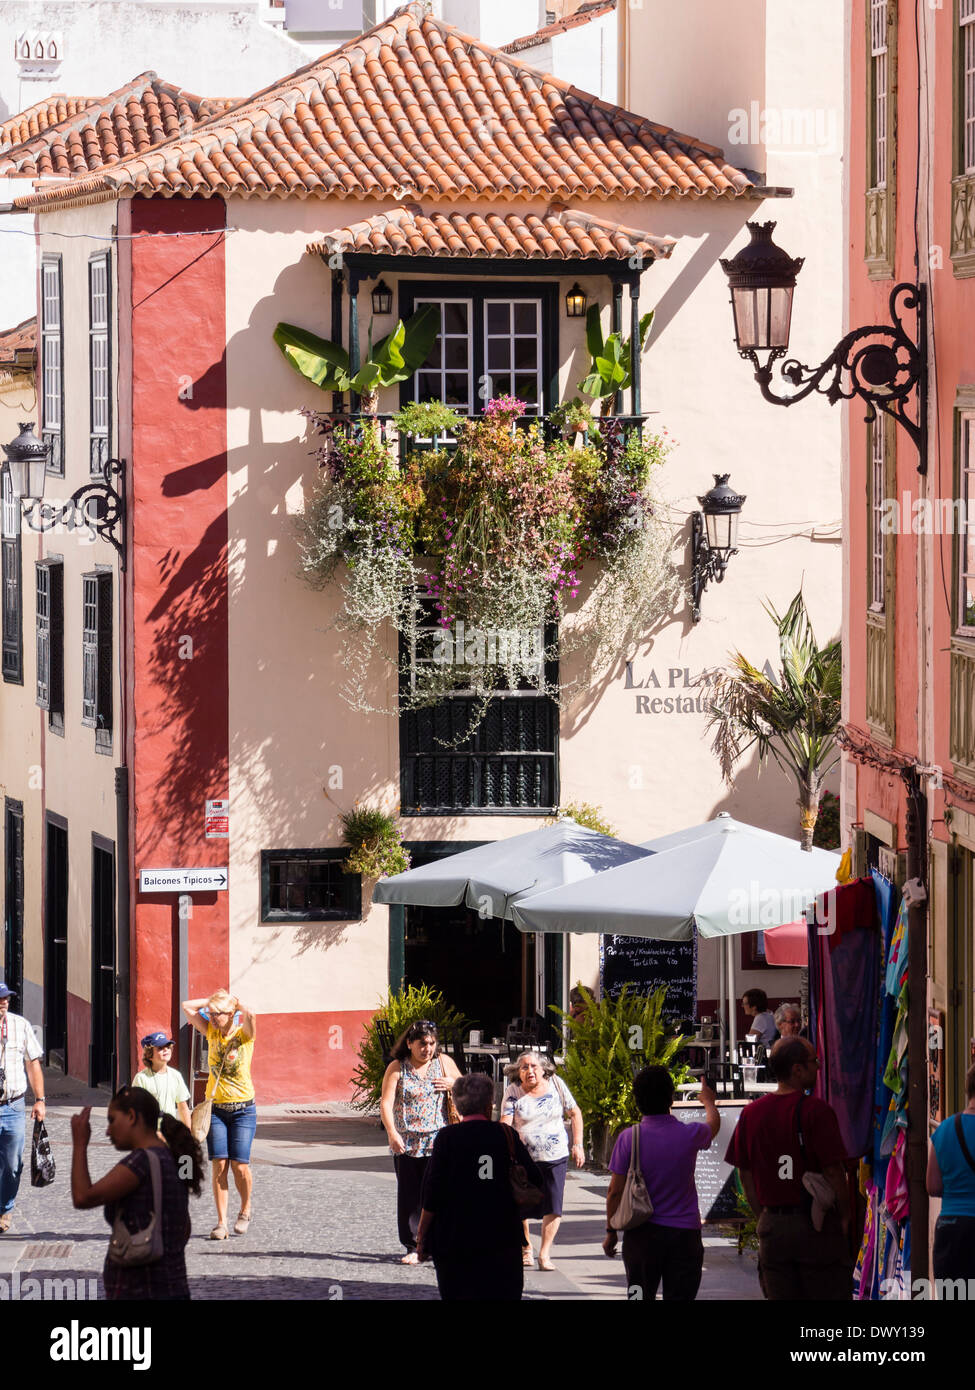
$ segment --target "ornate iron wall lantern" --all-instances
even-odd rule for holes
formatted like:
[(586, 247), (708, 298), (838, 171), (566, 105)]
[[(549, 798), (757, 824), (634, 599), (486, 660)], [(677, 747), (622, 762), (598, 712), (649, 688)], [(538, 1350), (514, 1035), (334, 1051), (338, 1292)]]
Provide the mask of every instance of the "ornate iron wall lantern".
[(698, 498), (702, 510), (692, 514), (692, 619), (695, 624), (701, 619), (700, 604), (704, 590), (710, 581), (722, 583), (730, 556), (737, 553), (737, 535), (739, 518), (746, 497), (737, 493), (728, 486), (728, 474), (714, 475), (716, 485), (703, 496)]
[[(125, 462), (119, 459), (109, 459), (104, 463), (101, 479), (83, 485), (66, 501), (44, 501), (48, 447), (34, 435), (34, 422), (20, 422), (20, 435), (9, 444), (1, 446), (8, 463), (14, 503), (23, 507), (22, 515), (31, 530), (44, 532), (62, 524), (68, 531), (80, 528), (109, 541), (120, 556), (120, 568), (125, 569)], [(117, 490), (111, 483), (113, 476), (119, 479)]]
[(566, 313), (568, 317), (584, 317), (587, 310), (587, 296), (576, 281), (565, 297)]
[[(858, 396), (867, 403), (866, 421), (874, 421), (878, 409), (893, 418), (907, 431), (919, 452), (918, 472), (926, 474), (926, 354), (925, 285), (901, 282), (889, 294), (890, 325), (870, 325), (850, 331), (819, 366), (809, 367), (792, 358), (782, 364), (782, 377), (798, 389), (783, 397), (771, 390), (773, 363), (788, 351), (793, 293), (803, 258), (794, 260), (771, 241), (775, 223), (747, 223), (752, 240), (734, 258), (720, 262), (729, 280), (734, 314), (736, 343), (741, 356), (752, 362), (764, 400), (787, 407), (815, 392), (824, 393), (831, 404)], [(905, 331), (900, 314), (905, 310), (915, 315), (916, 341)], [(918, 395), (917, 422), (907, 415), (906, 402), (916, 388)], [(768, 353), (763, 365), (759, 354)]]
[(377, 316), (389, 316), (392, 311), (392, 292), (390, 288), (381, 278), (372, 291), (372, 301), (373, 313)]

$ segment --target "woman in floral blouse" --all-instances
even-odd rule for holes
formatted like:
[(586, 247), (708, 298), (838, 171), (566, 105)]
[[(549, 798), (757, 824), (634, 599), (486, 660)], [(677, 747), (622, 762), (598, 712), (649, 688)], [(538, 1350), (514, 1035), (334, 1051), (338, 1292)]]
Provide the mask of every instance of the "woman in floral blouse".
[[(513, 1125), (543, 1177), (544, 1200), (531, 1218), (543, 1220), (538, 1262), (539, 1270), (552, 1270), (551, 1249), (561, 1221), (564, 1187), (570, 1150), (566, 1132), (566, 1119), (572, 1124), (571, 1154), (578, 1168), (584, 1165), (583, 1126), (581, 1111), (568, 1089), (556, 1074), (554, 1065), (545, 1055), (525, 1051), (505, 1071), (511, 1082), (502, 1101), (501, 1122)], [(533, 1267), (533, 1256), (526, 1219), (524, 1261), (525, 1267)]]
[(381, 1118), (389, 1139), (397, 1181), (397, 1212), (399, 1237), (407, 1252), (403, 1264), (418, 1264), (416, 1235), (421, 1213), (421, 1189), (436, 1135), (447, 1122), (446, 1093), (460, 1074), (450, 1057), (438, 1053), (437, 1025), (426, 1019), (409, 1025), (392, 1047), (392, 1059), (384, 1074), (381, 1096)]

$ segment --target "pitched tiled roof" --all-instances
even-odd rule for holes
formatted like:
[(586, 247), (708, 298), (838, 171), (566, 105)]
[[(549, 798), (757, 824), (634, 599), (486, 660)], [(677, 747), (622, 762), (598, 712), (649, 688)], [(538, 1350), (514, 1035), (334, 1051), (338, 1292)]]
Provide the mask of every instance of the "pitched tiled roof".
[(0, 151), (6, 151), (10, 146), (21, 144), (49, 128), (97, 103), (98, 98), (84, 97), (72, 97), (56, 94), (45, 98), (24, 110), (0, 122)]
[(501, 50), (506, 53), (516, 53), (545, 43), (563, 33), (571, 29), (587, 23), (615, 9), (617, 0), (593, 0), (593, 2), (582, 6), (571, 15), (546, 25), (533, 33), (514, 40), (504, 45)]
[(541, 214), (439, 211), (426, 213), (415, 207), (404, 207), (389, 213), (382, 213), (330, 234), (307, 248), (309, 252), (328, 258), (337, 252), (375, 254), (493, 258), (539, 258), (572, 261), (591, 259), (628, 259), (637, 255), (647, 261), (669, 256), (677, 242), (670, 238), (653, 236), (578, 212), (555, 207)]
[(728, 163), (721, 150), (614, 106), (520, 63), (427, 15), (421, 5), (408, 5), (384, 23), (270, 87), (191, 133), (64, 189), (52, 188), (16, 201), (18, 207), (38, 209), (131, 196), (421, 197), (428, 200), (510, 200), (699, 197), (732, 199), (752, 192), (751, 178)]
[[(130, 155), (141, 153), (171, 138), (184, 134), (201, 121), (209, 120), (234, 102), (202, 98), (159, 79), (155, 72), (145, 72), (105, 98), (89, 99), (52, 98), (46, 109), (48, 115), (57, 115), (57, 103), (63, 103), (62, 115), (0, 152), (0, 174), (21, 174), (27, 176), (89, 175)], [(6, 124), (12, 127), (37, 125), (34, 108)], [(74, 111), (67, 109), (72, 102), (81, 102)]]
[(14, 327), (0, 332), (0, 370), (10, 370), (16, 368), (32, 368), (36, 361), (37, 316), (24, 321)]

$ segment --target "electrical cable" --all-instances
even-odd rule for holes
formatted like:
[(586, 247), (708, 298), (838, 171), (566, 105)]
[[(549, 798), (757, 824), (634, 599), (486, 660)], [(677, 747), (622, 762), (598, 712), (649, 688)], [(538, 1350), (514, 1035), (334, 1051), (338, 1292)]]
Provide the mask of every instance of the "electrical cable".
[[(46, 238), (50, 237), (64, 239), (84, 239), (112, 243), (159, 238), (195, 238), (201, 236), (213, 236), (224, 235), (241, 230), (235, 226), (190, 232), (146, 232), (135, 234), (108, 234), (70, 233), (42, 230), (39, 234)], [(0, 227), (0, 234), (23, 235), (35, 240), (38, 234), (35, 230), (5, 227)]]

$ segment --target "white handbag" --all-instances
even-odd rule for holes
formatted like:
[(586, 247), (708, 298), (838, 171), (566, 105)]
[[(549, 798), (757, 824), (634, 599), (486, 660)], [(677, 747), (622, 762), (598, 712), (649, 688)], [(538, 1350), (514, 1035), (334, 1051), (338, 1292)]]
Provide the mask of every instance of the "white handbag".
[(107, 1257), (115, 1264), (130, 1267), (140, 1266), (158, 1262), (164, 1256), (164, 1247), (161, 1216), (162, 1212), (160, 1160), (153, 1147), (145, 1149), (150, 1168), (153, 1208), (149, 1223), (145, 1228), (134, 1233), (130, 1232), (119, 1212), (114, 1219)]
[(647, 1190), (639, 1158), (639, 1140), (640, 1124), (634, 1124), (631, 1130), (632, 1140), (630, 1162), (619, 1204), (611, 1220), (612, 1227), (619, 1231), (626, 1231), (646, 1223), (653, 1214), (653, 1205)]

